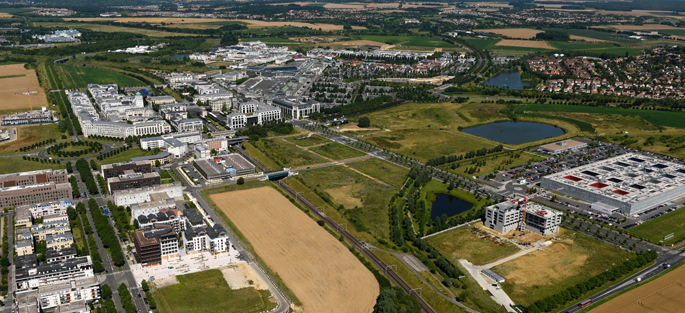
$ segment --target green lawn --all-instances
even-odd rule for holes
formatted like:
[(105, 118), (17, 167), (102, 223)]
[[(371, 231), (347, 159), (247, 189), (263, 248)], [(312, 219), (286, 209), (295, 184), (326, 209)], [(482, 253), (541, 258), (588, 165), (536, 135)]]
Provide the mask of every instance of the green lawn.
[(564, 50), (592, 50), (610, 48), (615, 48), (616, 46), (610, 43), (590, 43), (576, 42), (550, 41), (549, 44), (559, 49)]
[(326, 144), (309, 148), (312, 151), (318, 154), (333, 160), (343, 160), (357, 157), (361, 157), (367, 154), (352, 148), (346, 146), (336, 142), (332, 142)]
[(156, 155), (155, 151), (148, 151), (135, 147), (137, 148), (132, 148), (119, 154), (113, 156), (109, 158), (103, 160), (99, 162), (100, 165), (131, 161), (131, 158), (145, 156)]
[(625, 38), (620, 38), (620, 36), (615, 33), (611, 32), (606, 32), (594, 30), (580, 29), (570, 29), (550, 28), (546, 28), (543, 30), (548, 31), (552, 30), (565, 32), (572, 35), (590, 38), (601, 40), (623, 42), (634, 42), (634, 40), (629, 40)]
[(160, 288), (155, 294), (156, 302), (159, 307), (160, 312), (177, 313), (208, 313), (219, 312), (242, 313), (253, 313), (268, 311), (276, 307), (276, 303), (269, 300), (271, 293), (267, 290), (256, 290), (250, 287), (236, 290), (230, 289), (220, 270), (214, 269), (190, 274), (177, 276), (179, 284)]
[(685, 113), (681, 112), (673, 112), (646, 110), (626, 109), (606, 107), (575, 106), (569, 105), (546, 104), (527, 104), (516, 110), (535, 111), (564, 112), (604, 114), (630, 115), (639, 116), (656, 125), (680, 128), (685, 128), (685, 123), (681, 122), (685, 119)]
[[(519, 151), (512, 151), (506, 153), (476, 158), (476, 160), (485, 160), (485, 165), (477, 167), (479, 169), (473, 174), (468, 174), (467, 169), (474, 167), (473, 160), (469, 160), (445, 164), (438, 167), (443, 169), (465, 177), (479, 176), (518, 166), (532, 162), (536, 159), (539, 160), (543, 158), (536, 158), (532, 155), (527, 153), (522, 153)], [(453, 164), (456, 168), (452, 168)]]
[(501, 285), (503, 289), (515, 303), (527, 306), (539, 300), (552, 295), (595, 276), (616, 265), (628, 260), (633, 254), (591, 237), (568, 229), (563, 229), (556, 237), (563, 239), (553, 243), (550, 247), (530, 253), (492, 268), (493, 271), (505, 277), (506, 282)]
[(279, 139), (261, 139), (258, 141), (253, 143), (253, 145), (264, 153), (268, 157), (281, 167), (297, 167), (328, 162), (326, 160), (300, 148), (292, 144)]
[(657, 30), (660, 34), (664, 34), (674, 36), (685, 36), (685, 29), (655, 29), (656, 32)]
[(466, 152), (473, 151), (486, 147), (491, 148), (497, 145), (493, 142), (492, 144), (457, 132), (425, 129), (414, 129), (412, 130), (400, 130), (382, 133), (369, 137), (364, 137), (364, 140), (372, 143), (389, 150), (423, 162), (436, 157), (445, 155), (462, 154)]
[(521, 250), (517, 247), (510, 243), (499, 244), (485, 239), (481, 239), (467, 226), (463, 226), (458, 228), (429, 237), (424, 240), (428, 243), (441, 252), (447, 259), (453, 263), (459, 263), (459, 259), (465, 259), (476, 265), (483, 265), (513, 254)]
[(317, 145), (329, 142), (329, 140), (323, 137), (317, 135), (305, 136), (307, 135), (303, 135), (301, 136), (293, 136), (285, 137), (285, 141), (286, 140), (291, 143), (295, 144), (302, 147), (308, 147), (313, 145)]
[(629, 229), (627, 233), (640, 237), (645, 238), (653, 242), (659, 243), (668, 234), (674, 233), (674, 236), (670, 239), (664, 240), (664, 244), (670, 244), (679, 242), (685, 239), (685, 209), (680, 209), (644, 223), (635, 227)]
[(358, 36), (362, 39), (370, 40), (408, 47), (420, 47), (443, 48), (458, 48), (458, 46), (453, 45), (436, 38), (419, 36), (391, 36), (369, 35)]
[[(48, 139), (55, 139), (57, 143), (68, 141), (72, 138), (70, 138), (63, 140), (61, 137), (63, 133), (59, 132), (56, 122), (55, 124), (29, 126), (25, 126), (16, 128), (18, 132), (18, 138), (13, 141), (0, 144), (0, 155), (10, 155), (34, 152), (34, 150), (23, 152), (16, 151), (21, 148), (42, 142)], [(44, 149), (48, 145), (43, 145), (36, 150)]]
[(466, 38), (465, 41), (470, 44), (475, 46), (480, 49), (484, 50), (492, 48), (497, 42), (501, 41), (501, 39), (478, 39)]
[(400, 188), (406, 180), (409, 170), (407, 169), (384, 160), (376, 158), (371, 158), (360, 161), (353, 162), (346, 165), (372, 177), (376, 178), (397, 188)]
[(32, 161), (25, 160), (21, 157), (9, 157), (7, 158), (2, 158), (0, 164), (0, 174), (16, 173), (17, 172), (31, 171), (45, 169), (64, 169), (65, 163), (59, 164), (51, 164)]
[(83, 67), (65, 64), (60, 64), (55, 67), (66, 89), (76, 89), (87, 88), (87, 84), (116, 84), (120, 87), (135, 86), (142, 86), (144, 83), (134, 78), (115, 72), (97, 68)]

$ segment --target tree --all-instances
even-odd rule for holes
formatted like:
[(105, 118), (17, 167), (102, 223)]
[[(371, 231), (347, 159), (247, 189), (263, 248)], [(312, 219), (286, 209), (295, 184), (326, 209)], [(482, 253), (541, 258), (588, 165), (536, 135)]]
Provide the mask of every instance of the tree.
[(362, 117), (359, 119), (358, 126), (358, 127), (366, 128), (364, 127), (370, 127), (370, 119), (367, 117)]
[(148, 291), (149, 289), (149, 285), (147, 281), (145, 280), (144, 279), (141, 283), (141, 288), (142, 286), (143, 291)]
[(237, 180), (237, 184), (239, 185), (243, 185), (245, 181), (243, 177), (241, 177)]
[(98, 171), (98, 167), (94, 159), (91, 159), (90, 162), (91, 168), (96, 171)]
[(155, 160), (155, 167), (160, 167), (160, 165), (161, 165), (159, 160)]
[(102, 299), (106, 300), (111, 299), (112, 295), (112, 291), (110, 286), (106, 284), (103, 284), (101, 287), (101, 295)]

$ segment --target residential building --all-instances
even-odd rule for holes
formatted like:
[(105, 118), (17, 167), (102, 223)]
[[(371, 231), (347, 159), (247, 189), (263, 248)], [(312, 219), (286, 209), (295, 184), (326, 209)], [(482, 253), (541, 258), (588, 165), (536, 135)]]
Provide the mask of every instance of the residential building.
[(185, 229), (183, 233), (184, 246), (187, 254), (193, 254), (204, 251), (208, 251), (213, 254), (226, 253), (230, 251), (230, 244), (228, 241), (228, 236), (226, 230), (218, 223), (211, 227), (207, 225), (194, 228), (190, 227)]
[(47, 236), (46, 240), (46, 248), (48, 249), (59, 250), (71, 247), (74, 243), (73, 236), (70, 232), (62, 234), (55, 235), (51, 235)]
[(161, 264), (162, 260), (178, 256), (178, 238), (172, 227), (168, 225), (154, 225), (151, 229), (145, 230), (139, 230), (134, 233), (134, 242), (139, 261), (144, 266), (151, 266)]

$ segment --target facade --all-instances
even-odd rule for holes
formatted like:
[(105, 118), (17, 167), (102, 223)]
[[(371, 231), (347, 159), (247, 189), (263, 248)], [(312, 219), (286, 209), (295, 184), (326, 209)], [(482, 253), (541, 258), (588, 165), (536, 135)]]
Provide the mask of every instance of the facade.
[(90, 277), (94, 277), (92, 262), (90, 256), (68, 259), (61, 262), (44, 264), (32, 267), (17, 269), (14, 280), (16, 289), (18, 291), (33, 289), (59, 283), (62, 281), (67, 281)]
[(155, 214), (143, 215), (139, 215), (136, 220), (138, 221), (139, 227), (142, 231), (143, 230), (153, 229), (155, 225), (166, 225), (171, 226), (175, 233), (182, 233), (185, 229), (185, 224), (182, 218), (178, 215), (178, 211), (175, 209), (170, 209), (168, 210), (160, 211)]
[(114, 177), (107, 179), (108, 186), (111, 192), (121, 190), (127, 190), (133, 188), (138, 188), (157, 185), (161, 184), (161, 178), (158, 172), (148, 173), (136, 173), (128, 170), (125, 174), (119, 175), (118, 177)]
[(131, 161), (136, 162), (145, 162), (151, 165), (151, 166), (155, 166), (156, 165), (156, 161), (160, 161), (160, 165), (169, 164), (173, 162), (175, 158), (174, 155), (168, 152), (161, 152), (155, 155), (131, 158)]
[(55, 182), (48, 182), (30, 185), (23, 185), (11, 187), (0, 188), (0, 205), (4, 208), (9, 208), (24, 205), (28, 205), (38, 203), (56, 201), (65, 198), (73, 200), (73, 197), (71, 185), (67, 183), (56, 184)]
[(541, 182), (541, 187), (559, 192), (592, 204), (599, 203), (610, 211), (617, 210), (626, 215), (632, 215), (685, 195), (685, 166), (673, 162), (635, 153), (629, 153), (542, 177)]
[(279, 120), (281, 119), (281, 111), (279, 108), (257, 101), (249, 101), (241, 104), (239, 107), (239, 113), (232, 113), (227, 116), (226, 122), (228, 127), (232, 129), (245, 127), (254, 124), (261, 125), (266, 122), (270, 121)]
[(102, 165), (101, 168), (102, 175), (105, 180), (125, 174), (128, 171), (132, 171), (136, 173), (152, 173), (152, 167), (149, 162), (135, 161), (126, 162)]
[(139, 260), (144, 266), (149, 266), (161, 264), (162, 259), (167, 259), (178, 256), (178, 241), (177, 236), (172, 227), (168, 225), (154, 225), (153, 228), (146, 230), (139, 230), (134, 233), (134, 242)]
[(528, 203), (527, 206), (521, 203), (502, 202), (486, 208), (485, 221), (484, 226), (501, 233), (506, 233), (518, 229), (521, 225), (523, 210), (525, 210), (526, 224), (524, 230), (529, 230), (544, 236), (549, 236), (558, 232), (562, 219), (562, 213), (535, 203)]
[(202, 140), (202, 136), (200, 131), (194, 131), (190, 132), (177, 133), (156, 137), (144, 138), (140, 140), (141, 148), (144, 149), (152, 149), (157, 148), (164, 149), (178, 157), (188, 152), (187, 144)]
[(118, 206), (129, 206), (133, 204), (152, 201), (155, 196), (163, 195), (162, 198), (173, 198), (177, 200), (183, 200), (183, 188), (180, 182), (174, 182), (174, 183), (155, 186), (116, 191), (113, 193), (114, 197), (114, 203)]
[(555, 155), (568, 151), (572, 151), (587, 147), (587, 143), (575, 140), (565, 140), (554, 143), (541, 146), (539, 148), (540, 151), (548, 154)]
[[(173, 104), (177, 102), (173, 96), (151, 96), (147, 98), (148, 102), (154, 105)], [(161, 112), (161, 107), (160, 110)]]
[(54, 182), (58, 184), (63, 183), (68, 183), (68, 174), (66, 170), (62, 169), (60, 170), (43, 170), (24, 172), (15, 173), (0, 175), (0, 187), (8, 187), (28, 185), (50, 182)]
[(278, 99), (273, 100), (273, 105), (278, 107), (284, 115), (290, 116), (295, 119), (298, 119), (303, 117), (307, 117), (313, 113), (319, 113), (321, 108), (321, 104), (317, 101), (309, 101), (302, 104), (298, 104), (292, 101), (289, 101)]
[(226, 253), (230, 251), (230, 247), (226, 230), (220, 224), (216, 224), (212, 227), (206, 225), (194, 228), (190, 227), (186, 228), (183, 234), (184, 246), (187, 254), (193, 254), (204, 251), (208, 251), (213, 254)]
[(203, 121), (197, 118), (192, 118), (188, 119), (186, 113), (175, 113), (170, 116), (170, 120), (171, 124), (175, 127), (178, 132), (201, 132), (203, 127)]
[(69, 231), (69, 233), (47, 236), (46, 240), (46, 245), (47, 249), (58, 250), (71, 247), (74, 243), (73, 236)]

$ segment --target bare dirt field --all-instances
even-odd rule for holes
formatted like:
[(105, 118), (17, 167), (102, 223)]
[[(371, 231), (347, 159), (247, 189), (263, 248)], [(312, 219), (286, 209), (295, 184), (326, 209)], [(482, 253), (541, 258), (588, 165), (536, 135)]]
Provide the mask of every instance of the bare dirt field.
[(660, 277), (655, 280), (621, 295), (601, 305), (590, 312), (594, 313), (634, 313), (657, 312), (682, 312), (685, 305), (685, 289), (682, 284), (685, 284), (685, 265), (680, 267)]
[[(35, 70), (26, 70), (23, 64), (13, 64), (11, 65), (4, 65), (0, 66), (0, 99), (3, 99), (0, 105), (0, 110), (16, 109), (29, 108), (31, 103), (34, 109), (49, 105), (45, 93), (40, 92), (42, 89), (39, 85)], [(40, 93), (31, 94), (30, 98), (24, 94), (16, 95), (14, 94), (28, 91), (38, 91)]]
[(532, 48), (555, 49), (554, 47), (550, 46), (547, 42), (543, 41), (516, 40), (510, 40), (504, 39), (494, 45), (499, 46), (506, 46), (517, 47)]
[(224, 278), (231, 288), (235, 290), (248, 287), (252, 287), (258, 290), (268, 290), (268, 286), (246, 262), (240, 262), (235, 265), (221, 269)]
[(267, 266), (279, 275), (285, 283), (302, 302), (305, 312), (334, 312), (365, 313), (372, 312), (379, 289), (376, 279), (351, 253), (346, 247), (274, 189), (270, 187), (257, 188), (210, 195), (212, 199), (254, 247), (256, 253), (263, 259)]
[[(140, 18), (81, 18), (71, 19), (69, 20), (90, 21), (102, 21), (111, 20), (124, 23), (129, 22), (146, 22), (155, 24), (165, 22), (165, 23), (184, 24), (192, 24), (216, 22), (227, 22), (234, 21), (247, 23), (249, 28), (280, 27), (286, 26), (297, 27), (301, 27), (320, 28), (324, 31), (337, 30), (342, 30), (344, 25), (338, 25), (318, 23), (292, 22), (277, 22), (256, 20), (234, 19), (213, 19), (191, 18), (173, 18), (151, 17), (142, 17)], [(207, 28), (221, 27), (221, 25), (203, 25), (209, 27)], [(365, 27), (359, 26), (352, 26), (353, 29), (366, 29)]]
[(474, 31), (478, 31), (489, 32), (506, 36), (513, 38), (518, 38), (525, 39), (534, 38), (536, 34), (543, 32), (544, 31), (526, 28), (508, 28), (506, 29), (478, 29)]
[(345, 46), (353, 46), (372, 45), (377, 45), (382, 47), (389, 46), (385, 43), (376, 41), (368, 40), (354, 40), (350, 41), (342, 41), (339, 43)]
[(305, 6), (313, 2), (288, 2), (286, 3), (274, 3), (269, 5), (287, 5), (294, 4), (302, 6)]

